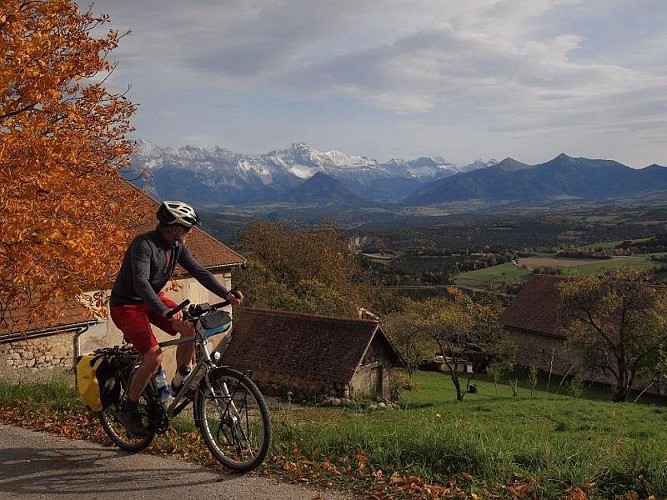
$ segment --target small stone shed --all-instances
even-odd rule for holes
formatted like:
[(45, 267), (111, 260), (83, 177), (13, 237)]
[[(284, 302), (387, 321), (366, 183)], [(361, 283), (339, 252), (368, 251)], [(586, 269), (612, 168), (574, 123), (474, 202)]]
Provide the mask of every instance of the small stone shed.
[(332, 397), (390, 399), (393, 367), (402, 366), (402, 360), (377, 321), (362, 319), (337, 318), (271, 310), (247, 308), (242, 307), (237, 310), (231, 340), (223, 356), (225, 362), (244, 372), (251, 371), (253, 379), (265, 394), (284, 396), (290, 391), (295, 398)]
[[(81, 352), (89, 352), (100, 347), (115, 345), (122, 343), (122, 335), (111, 321), (105, 318), (96, 318), (74, 298), (63, 299), (61, 308), (64, 314), (56, 318), (41, 318), (28, 322), (25, 312), (16, 311), (7, 319), (7, 325), (0, 328), (0, 378), (8, 381), (50, 379), (57, 373), (68, 373), (74, 362), (74, 339), (76, 334), (81, 333)], [(231, 288), (231, 269), (245, 265), (246, 259), (196, 226), (186, 243), (197, 260), (214, 274), (226, 287)], [(165, 291), (167, 295), (178, 303), (187, 297), (192, 303), (208, 302), (212, 303), (222, 300), (209, 292), (183, 270), (178, 268), (173, 283), (177, 288)], [(159, 202), (142, 192), (140, 198), (142, 216), (132, 231), (135, 235), (155, 228), (157, 224), (155, 217)], [(175, 348), (171, 348), (165, 352), (164, 366), (170, 376), (175, 370)], [(168, 339), (168, 335), (154, 328), (158, 340)], [(119, 179), (126, 189), (137, 191), (130, 183)], [(123, 255), (118, 255), (119, 266)]]
[(58, 307), (63, 313), (62, 317), (54, 318), (40, 317), (29, 322), (27, 318), (27, 311), (13, 311), (6, 327), (0, 329), (0, 378), (11, 381), (28, 380), (47, 380), (53, 377), (54, 373), (64, 373), (72, 367), (74, 350), (73, 339), (75, 335), (86, 331), (98, 322), (91, 318), (88, 310), (76, 300), (60, 301)]

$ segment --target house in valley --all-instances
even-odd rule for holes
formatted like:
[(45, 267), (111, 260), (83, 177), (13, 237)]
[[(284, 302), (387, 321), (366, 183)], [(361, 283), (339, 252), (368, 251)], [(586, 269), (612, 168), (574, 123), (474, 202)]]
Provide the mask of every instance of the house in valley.
[[(80, 334), (81, 352), (89, 352), (97, 348), (122, 343), (122, 335), (109, 318), (95, 317), (73, 296), (62, 300), (58, 307), (63, 311), (63, 316), (52, 318), (38, 318), (28, 321), (25, 311), (15, 311), (5, 319), (7, 324), (0, 328), (0, 378), (13, 381), (27, 379), (52, 378), (56, 372), (66, 372), (73, 367), (75, 350), (73, 344), (75, 336)], [(196, 259), (214, 274), (226, 287), (231, 288), (231, 270), (246, 264), (246, 259), (199, 228), (194, 227), (187, 243)], [(220, 301), (181, 269), (173, 281), (173, 289), (165, 291), (177, 303), (188, 297), (194, 303)], [(153, 229), (157, 224), (155, 214), (160, 203), (141, 192), (140, 199), (142, 216), (132, 231), (135, 235)], [(174, 356), (167, 354), (165, 358), (165, 369), (173, 374)], [(165, 340), (169, 336), (154, 328), (158, 340)], [(130, 184), (121, 181), (127, 190), (138, 190)], [(119, 266), (123, 255), (118, 255)]]
[[(585, 380), (613, 384), (617, 382), (612, 376), (593, 372), (587, 367), (582, 354), (567, 343), (567, 334), (560, 328), (559, 293), (556, 284), (568, 278), (548, 275), (534, 275), (524, 285), (515, 298), (501, 315), (500, 320), (504, 328), (505, 338), (515, 343), (517, 347), (516, 361), (518, 365), (526, 367), (534, 366), (543, 371), (562, 376), (575, 375)], [(636, 388), (646, 387), (650, 393), (664, 394), (667, 389), (644, 378), (636, 381)]]
[(567, 336), (559, 329), (558, 296), (557, 283), (566, 278), (558, 276), (536, 274), (531, 277), (523, 286), (517, 295), (503, 312), (500, 319), (505, 331), (504, 337), (517, 345), (516, 363), (524, 367), (534, 366), (541, 370), (559, 375), (581, 373), (584, 369), (583, 362), (577, 354), (571, 351), (566, 344)]
[(389, 399), (391, 394), (392, 369), (404, 364), (377, 320), (336, 318), (289, 312), (248, 308), (238, 308), (230, 341), (223, 355), (224, 362), (244, 372), (252, 372), (252, 378), (265, 394), (285, 396), (289, 392), (297, 398), (328, 397)]

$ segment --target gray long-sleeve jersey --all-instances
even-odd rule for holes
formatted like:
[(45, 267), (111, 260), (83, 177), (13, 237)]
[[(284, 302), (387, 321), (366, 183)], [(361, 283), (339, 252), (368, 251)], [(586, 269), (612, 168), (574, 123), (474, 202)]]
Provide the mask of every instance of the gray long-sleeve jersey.
[[(176, 264), (180, 265), (208, 290), (223, 298), (228, 294), (229, 290), (222, 286), (212, 273), (199, 264), (186, 246), (181, 243), (172, 246), (167, 242), (159, 231), (153, 230), (137, 236), (130, 244), (124, 256), (119, 272), (112, 289), (110, 300), (111, 305), (134, 304), (144, 302), (157, 312), (162, 314), (169, 309), (158, 299), (157, 295), (172, 277)], [(171, 256), (168, 264), (166, 252), (171, 248)]]

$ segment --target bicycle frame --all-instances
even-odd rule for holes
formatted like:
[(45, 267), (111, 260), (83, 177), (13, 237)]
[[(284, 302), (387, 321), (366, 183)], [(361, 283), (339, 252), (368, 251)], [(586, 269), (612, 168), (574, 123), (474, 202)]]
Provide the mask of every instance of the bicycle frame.
[(195, 320), (195, 335), (184, 337), (159, 343), (160, 348), (168, 347), (183, 344), (189, 342), (195, 342), (195, 353), (196, 363), (192, 370), (184, 380), (180, 387), (173, 400), (166, 409), (168, 417), (171, 418), (179, 414), (187, 405), (191, 399), (188, 395), (194, 391), (203, 378), (208, 388), (212, 390), (211, 384), (208, 378), (212, 369), (218, 367), (217, 362), (218, 362), (231, 339), (232, 327), (229, 328), (224, 334), (222, 350), (217, 350), (212, 357), (208, 347), (208, 341), (205, 337), (199, 322)]
[[(195, 334), (190, 336), (159, 342), (160, 349), (190, 342), (195, 342), (195, 355), (196, 363), (192, 370), (184, 380), (180, 388), (166, 409), (166, 416), (170, 419), (178, 415), (192, 400), (190, 396), (204, 377), (208, 389), (213, 390), (209, 378), (211, 370), (218, 367), (217, 363), (226, 349), (231, 339), (233, 327), (224, 332), (224, 337), (220, 344), (222, 348), (216, 351), (212, 357), (208, 347), (208, 342), (197, 318), (194, 318)], [(76, 333), (73, 339), (75, 349), (74, 366), (81, 353), (81, 347), (80, 338), (86, 331)], [(128, 378), (130, 381), (141, 361), (142, 356), (138, 355)], [(157, 399), (157, 388), (153, 387), (153, 396)], [(224, 397), (230, 397), (229, 392), (225, 389)], [(154, 385), (153, 379), (148, 385)], [(224, 303), (212, 306), (217, 307)]]

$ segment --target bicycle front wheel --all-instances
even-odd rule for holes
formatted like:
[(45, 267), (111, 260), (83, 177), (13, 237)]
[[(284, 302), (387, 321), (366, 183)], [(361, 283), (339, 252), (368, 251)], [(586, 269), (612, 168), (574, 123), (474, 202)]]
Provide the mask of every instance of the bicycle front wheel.
[(269, 450), (272, 433), (269, 413), (264, 398), (254, 382), (239, 371), (226, 367), (215, 369), (210, 376), (211, 387), (202, 387), (196, 394), (194, 407), (195, 415), (200, 431), (207, 446), (215, 458), (225, 466), (237, 472), (248, 472), (258, 467), (264, 460)]

